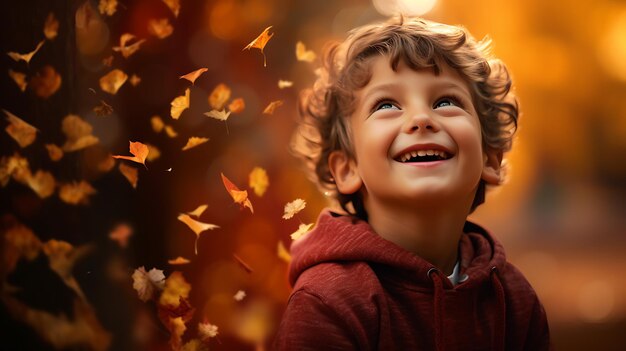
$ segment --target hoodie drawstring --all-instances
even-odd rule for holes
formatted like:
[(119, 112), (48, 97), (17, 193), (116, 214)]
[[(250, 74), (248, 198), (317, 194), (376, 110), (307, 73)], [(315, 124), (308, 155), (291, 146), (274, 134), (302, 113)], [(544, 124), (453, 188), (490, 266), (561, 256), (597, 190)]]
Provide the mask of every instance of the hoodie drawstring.
[(443, 311), (443, 297), (444, 299), (443, 283), (440, 275), (438, 269), (432, 268), (428, 271), (428, 275), (433, 282), (434, 288), (434, 317), (435, 339), (435, 345), (437, 351), (444, 351), (444, 334)]
[(505, 350), (505, 335), (506, 313), (506, 309), (505, 296), (504, 289), (499, 279), (497, 267), (493, 266), (491, 270), (491, 275), (492, 285), (494, 289), (498, 304), (498, 310), (496, 313), (496, 320), (495, 327), (496, 329), (494, 335), (493, 345), (492, 350)]

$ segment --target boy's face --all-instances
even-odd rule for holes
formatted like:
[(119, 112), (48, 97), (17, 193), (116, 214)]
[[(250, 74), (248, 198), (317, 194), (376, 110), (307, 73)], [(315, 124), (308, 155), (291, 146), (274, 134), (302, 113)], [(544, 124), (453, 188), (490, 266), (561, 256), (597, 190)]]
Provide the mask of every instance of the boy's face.
[(468, 86), (458, 73), (448, 66), (441, 65), (440, 75), (435, 75), (432, 69), (413, 70), (401, 61), (396, 71), (391, 69), (388, 57), (381, 56), (371, 59), (372, 78), (366, 86), (355, 93), (357, 107), (351, 117), (352, 139), (356, 160), (348, 160), (343, 153), (337, 152), (328, 159), (340, 192), (349, 194), (361, 189), (367, 211), (368, 203), (376, 202), (380, 205), (388, 204), (393, 206), (425, 201), (432, 205), (449, 203), (453, 201), (467, 201), (468, 207), (473, 200), (478, 183), (481, 178), (492, 184), (499, 182), (499, 159), (494, 155), (488, 155), (482, 150), (481, 127)]

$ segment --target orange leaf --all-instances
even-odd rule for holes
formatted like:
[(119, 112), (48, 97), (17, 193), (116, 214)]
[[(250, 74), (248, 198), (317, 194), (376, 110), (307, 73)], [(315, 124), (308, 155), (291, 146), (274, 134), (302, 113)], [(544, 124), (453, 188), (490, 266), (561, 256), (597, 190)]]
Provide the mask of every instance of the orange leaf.
[(243, 111), (245, 107), (245, 103), (243, 99), (241, 98), (236, 98), (229, 104), (228, 108), (230, 112), (235, 114)]
[(159, 299), (159, 304), (162, 305), (177, 308), (180, 304), (181, 297), (184, 299), (188, 298), (191, 289), (191, 285), (186, 281), (182, 273), (178, 271), (174, 271), (170, 276), (166, 278), (165, 283), (164, 289)]
[(111, 16), (116, 12), (118, 4), (117, 0), (100, 0), (98, 8), (100, 14)]
[(295, 200), (286, 204), (284, 208), (284, 214), (282, 218), (284, 219), (288, 219), (292, 218), (292, 217), (306, 207), (306, 202), (303, 200), (298, 198), (298, 199)]
[(160, 157), (161, 153), (159, 149), (155, 146), (150, 144), (146, 144), (146, 145), (148, 148), (149, 152), (147, 157), (146, 160), (152, 162), (156, 160)]
[(123, 163), (120, 163), (118, 167), (119, 170), (122, 175), (128, 180), (132, 187), (136, 189), (138, 180), (138, 169), (127, 165)]
[(260, 49), (261, 53), (263, 54), (264, 60), (264, 67), (266, 67), (266, 58), (264, 52), (264, 48), (269, 40), (271, 39), (274, 34), (275, 33), (269, 34), (269, 30), (273, 27), (269, 26), (256, 38), (246, 46), (243, 50), (247, 49), (256, 48)]
[(313, 225), (313, 223), (309, 223), (311, 224), (300, 224), (298, 229), (294, 232), (291, 235), (292, 240), (297, 240), (305, 236), (310, 230)]
[(260, 197), (264, 194), (266, 190), (269, 185), (269, 179), (266, 170), (260, 167), (255, 167), (249, 175), (249, 186), (254, 189), (255, 194)]
[(45, 146), (48, 152), (50, 159), (55, 162), (60, 160), (63, 156), (63, 152), (61, 148), (54, 144), (45, 144)]
[(180, 76), (179, 79), (185, 79), (189, 81), (193, 84), (194, 84), (196, 79), (205, 72), (208, 71), (208, 68), (201, 68), (199, 69), (184, 75)]
[(185, 91), (185, 95), (176, 97), (171, 103), (171, 117), (174, 119), (179, 119), (179, 118), (183, 111), (189, 107), (190, 101), (190, 90), (188, 87)]
[(164, 3), (168, 6), (175, 16), (176, 17), (178, 17), (180, 9), (180, 0), (163, 0)]
[(38, 96), (45, 99), (49, 97), (55, 93), (60, 88), (62, 80), (61, 76), (56, 71), (53, 67), (49, 65), (45, 65), (36, 75), (31, 78), (29, 83), (30, 87), (34, 92)]
[(174, 29), (167, 18), (163, 18), (161, 19), (151, 19), (148, 23), (148, 31), (151, 35), (155, 36), (160, 39), (166, 38), (172, 34)]
[(231, 111), (226, 112), (225, 110), (217, 111), (219, 110), (212, 110), (203, 114), (208, 117), (209, 117), (223, 121), (226, 121), (230, 115)]
[(178, 257), (174, 259), (168, 260), (168, 263), (172, 265), (181, 265), (190, 263), (190, 260), (180, 256), (178, 256)]
[(47, 39), (52, 40), (58, 35), (59, 22), (58, 21), (55, 17), (53, 12), (50, 12), (46, 18), (44, 25), (44, 31), (43, 29), (44, 34)]
[(290, 87), (293, 85), (293, 82), (284, 80), (280, 80), (279, 79), (278, 84), (279, 89), (282, 89)]
[(62, 124), (62, 132), (66, 135), (67, 139), (62, 148), (64, 152), (70, 152), (79, 150), (93, 145), (99, 142), (98, 138), (92, 135), (92, 126), (80, 118), (79, 116), (70, 114), (63, 119)]
[(186, 213), (197, 218), (201, 216), (203, 212), (207, 209), (208, 205), (204, 204), (199, 206), (194, 210), (193, 211)]
[(3, 109), (3, 112), (7, 115), (7, 119), (9, 124), (4, 130), (18, 143), (21, 148), (28, 146), (34, 142), (36, 138), (37, 129), (33, 126), (14, 115), (8, 111)]
[(156, 115), (150, 118), (152, 119), (150, 120), (152, 128), (156, 133), (160, 133), (163, 129), (165, 125), (163, 121), (160, 116)]
[(296, 56), (298, 61), (300, 61), (311, 62), (315, 60), (316, 56), (316, 54), (312, 51), (311, 50), (307, 51), (304, 44), (300, 41), (299, 40), (296, 44)]
[(283, 105), (283, 101), (281, 100), (271, 102), (264, 110), (263, 113), (265, 114), (272, 115), (276, 109), (277, 108)]
[(222, 83), (219, 83), (214, 89), (209, 96), (208, 100), (211, 107), (216, 110), (221, 110), (224, 104), (227, 102), (231, 95), (231, 91), (229, 87)]
[(26, 74), (9, 69), (8, 74), (9, 72), (9, 75), (14, 81), (22, 92), (26, 91), (27, 85), (26, 78)]
[(168, 137), (173, 138), (177, 136), (178, 134), (170, 125), (166, 125), (165, 127), (165, 131)]
[(114, 155), (113, 157), (117, 159), (124, 159), (139, 163), (145, 166), (145, 160), (149, 153), (149, 148), (144, 144), (140, 142), (135, 142), (129, 141), (130, 145), (129, 146), (130, 153), (134, 156), (126, 156)]
[(46, 171), (38, 170), (34, 175), (30, 175), (27, 179), (27, 184), (39, 197), (43, 199), (49, 197), (54, 191), (56, 184), (55, 179), (51, 173)]
[(128, 240), (130, 236), (132, 236), (133, 232), (132, 228), (128, 224), (120, 223), (109, 233), (109, 238), (114, 241), (122, 248), (126, 248), (128, 244)]
[(197, 256), (197, 243), (201, 234), (207, 230), (211, 230), (216, 229), (221, 227), (216, 225), (208, 223), (204, 223), (193, 219), (187, 214), (181, 214), (178, 216), (178, 220), (184, 223), (196, 234), (195, 247), (194, 251)]
[(182, 149), (182, 151), (186, 151), (186, 150), (190, 149), (207, 142), (209, 139), (210, 138), (196, 137), (190, 137), (187, 142), (187, 143)]
[(21, 54), (14, 52), (9, 52), (8, 55), (14, 60), (18, 62), (21, 60), (26, 61), (24, 62), (29, 63), (32, 58), (39, 50), (42, 46), (44, 44), (45, 40), (43, 40), (39, 42), (34, 50), (30, 52), (25, 54)]
[(140, 47), (146, 40), (144, 39), (138, 40), (132, 44), (128, 45), (128, 42), (132, 41), (137, 38), (133, 34), (125, 33), (120, 36), (120, 45), (112, 48), (113, 51), (120, 52), (124, 58), (127, 58), (136, 52)]
[(252, 213), (254, 213), (252, 205), (248, 198), (247, 191), (242, 191), (236, 186), (221, 172), (221, 177), (224, 185), (229, 194), (233, 198), (234, 202), (240, 204), (241, 208), (248, 207)]
[(135, 87), (141, 82), (141, 78), (135, 74), (133, 74), (130, 78), (130, 80), (129, 81), (132, 86)]
[(104, 172), (109, 172), (115, 165), (115, 160), (110, 154), (107, 156), (98, 163), (97, 168), (99, 171)]
[(110, 94), (115, 95), (121, 86), (125, 83), (128, 78), (128, 75), (122, 71), (118, 69), (111, 70), (112, 71), (100, 78), (99, 83), (101, 89), (106, 92)]
[(59, 196), (61, 200), (67, 203), (72, 205), (85, 204), (88, 202), (88, 197), (97, 191), (86, 181), (83, 180), (79, 182), (74, 182), (62, 185), (59, 190)]

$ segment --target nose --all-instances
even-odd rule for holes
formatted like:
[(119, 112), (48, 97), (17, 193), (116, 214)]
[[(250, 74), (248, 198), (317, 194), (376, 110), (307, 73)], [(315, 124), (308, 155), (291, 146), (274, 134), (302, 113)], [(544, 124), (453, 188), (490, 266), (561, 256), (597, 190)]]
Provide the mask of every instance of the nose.
[(435, 132), (439, 131), (439, 127), (436, 121), (431, 114), (433, 112), (428, 109), (421, 109), (418, 111), (414, 111), (407, 115), (407, 117), (402, 127), (403, 132), (407, 133), (424, 132)]

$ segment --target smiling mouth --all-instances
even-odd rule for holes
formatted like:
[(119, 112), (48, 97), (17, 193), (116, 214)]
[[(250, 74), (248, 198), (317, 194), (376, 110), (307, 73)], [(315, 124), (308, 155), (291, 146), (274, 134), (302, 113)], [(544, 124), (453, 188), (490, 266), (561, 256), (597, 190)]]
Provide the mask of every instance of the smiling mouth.
[(430, 162), (446, 160), (451, 159), (452, 155), (442, 150), (412, 150), (414, 151), (409, 151), (393, 159), (402, 163), (411, 163)]

